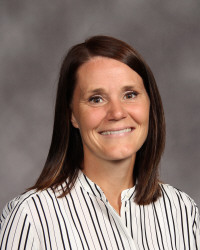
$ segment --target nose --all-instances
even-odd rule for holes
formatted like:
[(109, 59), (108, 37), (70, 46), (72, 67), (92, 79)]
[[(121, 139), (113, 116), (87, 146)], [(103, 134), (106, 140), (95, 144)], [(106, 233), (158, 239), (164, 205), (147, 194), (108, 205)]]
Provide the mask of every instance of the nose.
[(125, 108), (122, 103), (118, 100), (119, 101), (111, 101), (109, 104), (107, 112), (107, 119), (110, 120), (117, 120), (115, 121), (123, 119), (127, 117), (127, 112)]

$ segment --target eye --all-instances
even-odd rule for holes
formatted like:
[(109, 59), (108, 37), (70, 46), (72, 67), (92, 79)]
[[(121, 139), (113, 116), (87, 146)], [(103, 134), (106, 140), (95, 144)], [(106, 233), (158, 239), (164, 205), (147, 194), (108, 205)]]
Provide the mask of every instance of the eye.
[(137, 93), (133, 91), (128, 91), (130, 92), (126, 92), (124, 96), (124, 99), (134, 99), (137, 95)]
[(89, 98), (89, 102), (92, 103), (96, 104), (104, 102), (103, 101), (103, 100), (101, 96), (93, 96)]

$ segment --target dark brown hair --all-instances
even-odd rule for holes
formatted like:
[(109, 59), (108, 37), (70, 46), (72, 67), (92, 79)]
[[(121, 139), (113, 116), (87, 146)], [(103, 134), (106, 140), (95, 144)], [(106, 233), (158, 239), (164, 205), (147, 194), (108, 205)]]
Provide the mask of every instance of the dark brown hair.
[(74, 128), (71, 123), (71, 109), (70, 107), (76, 82), (77, 71), (82, 64), (88, 61), (93, 57), (100, 56), (114, 59), (124, 63), (138, 73), (142, 78), (147, 92), (150, 99), (150, 106), (149, 129), (146, 141), (137, 153), (134, 168), (133, 178), (136, 183), (136, 190), (135, 203), (144, 205), (157, 200), (161, 193), (158, 178), (158, 171), (160, 159), (164, 149), (165, 139), (165, 123), (162, 103), (158, 89), (153, 75), (149, 67), (135, 49), (134, 49), (124, 42), (114, 38), (105, 36), (95, 36), (88, 39), (83, 43), (73, 46), (69, 51), (64, 59), (60, 72), (55, 109), (55, 115), (53, 132), (51, 144), (48, 156), (43, 170), (35, 185), (31, 188), (42, 190), (50, 187), (54, 188), (63, 182), (68, 178), (68, 184), (63, 192), (63, 196), (69, 192), (73, 186), (76, 179), (83, 160), (83, 150), (81, 138), (78, 129)]

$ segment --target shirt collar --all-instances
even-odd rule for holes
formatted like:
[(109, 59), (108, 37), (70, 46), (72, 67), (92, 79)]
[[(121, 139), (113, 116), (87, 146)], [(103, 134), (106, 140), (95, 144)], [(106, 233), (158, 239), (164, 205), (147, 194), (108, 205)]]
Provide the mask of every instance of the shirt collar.
[[(100, 187), (91, 180), (80, 170), (79, 171), (77, 180), (79, 184), (85, 191), (91, 195), (95, 196), (103, 200), (107, 201), (106, 197), (104, 193)], [(135, 190), (135, 186), (133, 187), (122, 191), (121, 196), (121, 201), (126, 201), (134, 198)]]

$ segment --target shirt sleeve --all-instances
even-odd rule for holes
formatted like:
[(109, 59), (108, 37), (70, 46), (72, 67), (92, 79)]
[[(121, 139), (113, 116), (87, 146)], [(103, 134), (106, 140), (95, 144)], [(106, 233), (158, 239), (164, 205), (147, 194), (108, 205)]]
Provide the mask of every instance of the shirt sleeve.
[(195, 248), (193, 249), (200, 250), (200, 217), (198, 208), (195, 203), (195, 215), (193, 223), (193, 231), (195, 246), (194, 246)]
[(37, 236), (33, 226), (33, 223), (31, 223), (31, 218), (24, 205), (24, 203), (16, 203), (18, 204), (13, 206), (12, 201), (11, 202), (7, 204), (2, 213), (0, 220), (0, 249), (6, 250), (25, 249), (39, 249), (38, 244)]

